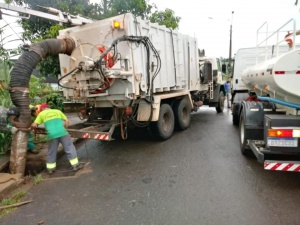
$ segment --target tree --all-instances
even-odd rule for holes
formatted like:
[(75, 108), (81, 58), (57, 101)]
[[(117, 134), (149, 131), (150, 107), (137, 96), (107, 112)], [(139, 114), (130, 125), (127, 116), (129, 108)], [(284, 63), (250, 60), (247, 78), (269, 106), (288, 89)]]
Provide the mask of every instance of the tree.
[[(54, 76), (56, 77), (59, 73), (60, 75), (59, 57), (57, 55), (55, 56), (50, 55), (44, 59), (37, 65), (37, 69), (39, 72), (41, 74), (46, 77), (50, 75), (50, 76)], [(36, 40), (36, 42), (42, 41), (42, 40), (46, 39), (50, 39), (55, 38), (58, 36), (59, 32), (63, 27), (58, 24), (51, 26), (48, 32), (41, 37), (41, 38)]]
[(142, 0), (125, 0), (127, 1), (121, 0), (113, 0), (111, 4), (111, 15), (113, 16), (121, 14), (130, 12), (134, 15), (136, 16), (140, 16), (144, 19), (150, 18), (149, 17), (149, 16), (153, 7), (146, 2), (148, 1)]
[(170, 9), (165, 9), (165, 11), (155, 11), (150, 17), (150, 21), (154, 23), (155, 22), (156, 22), (160, 25), (164, 25), (169, 28), (175, 29), (179, 27), (179, 23), (181, 19), (181, 18), (174, 15), (174, 11)]

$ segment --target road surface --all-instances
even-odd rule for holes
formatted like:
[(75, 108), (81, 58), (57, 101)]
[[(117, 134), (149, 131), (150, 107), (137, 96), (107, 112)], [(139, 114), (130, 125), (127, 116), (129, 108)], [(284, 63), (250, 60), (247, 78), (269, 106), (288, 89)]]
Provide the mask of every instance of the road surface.
[[(263, 166), (253, 158), (246, 158), (239, 153), (238, 130), (231, 122), (231, 111), (226, 109), (219, 115), (214, 109), (204, 108), (192, 115), (192, 123), (190, 128), (182, 132), (175, 132), (171, 139), (163, 142), (154, 141), (146, 135), (140, 134), (125, 141), (119, 140), (108, 142), (88, 141), (78, 149), (80, 160), (89, 163), (81, 175), (73, 178), (53, 179), (46, 180), (30, 189), (25, 199), (33, 199), (32, 203), (20, 207), (14, 212), (2, 219), (2, 224), (9, 225), (29, 225), (41, 223), (45, 224), (84, 225), (197, 225), (201, 224), (210, 225), (246, 225), (269, 224), (276, 225), (289, 224), (300, 224), (300, 173), (263, 171)], [(63, 157), (58, 161), (58, 165), (62, 165), (67, 159)]]

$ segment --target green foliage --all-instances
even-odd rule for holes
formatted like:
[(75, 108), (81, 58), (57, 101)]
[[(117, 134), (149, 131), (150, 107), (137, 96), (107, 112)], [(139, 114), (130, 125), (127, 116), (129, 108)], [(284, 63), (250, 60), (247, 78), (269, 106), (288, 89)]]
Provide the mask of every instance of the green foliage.
[(48, 95), (54, 92), (50, 85), (46, 83), (44, 83), (45, 79), (46, 78), (39, 78), (33, 75), (31, 75), (29, 85), (29, 91), (30, 89), (29, 95), (32, 104), (36, 104), (46, 102), (47, 96)]
[(1, 73), (0, 82), (0, 105), (6, 108), (8, 108), (12, 106), (12, 102), (10, 98), (10, 94), (8, 90), (9, 80), (10, 82), (10, 77), (9, 62), (7, 61), (0, 61), (0, 68)]
[(29, 95), (31, 100), (31, 104), (36, 105), (36, 104), (47, 103), (53, 108), (58, 109), (63, 111), (63, 102), (64, 100), (62, 96), (59, 92), (54, 91), (50, 85), (46, 83), (44, 83), (45, 79), (46, 78), (39, 78), (33, 75), (32, 75), (30, 79), (30, 82), (29, 87), (30, 91)]
[(64, 99), (61, 95), (62, 94), (55, 92), (51, 92), (53, 93), (49, 93), (46, 97), (46, 101), (44, 102), (47, 102), (50, 106), (51, 108), (58, 109), (62, 111), (64, 111), (63, 105)]
[(7, 151), (10, 147), (12, 139), (12, 133), (9, 131), (4, 131), (0, 133), (0, 154), (6, 154)]
[(34, 185), (40, 184), (42, 182), (43, 178), (42, 174), (37, 174), (34, 178)]
[[(37, 65), (37, 69), (40, 73), (41, 74), (46, 77), (48, 76), (52, 76), (57, 77), (58, 74), (60, 74), (59, 58), (58, 55), (50, 56), (52, 55), (48, 56), (42, 61)], [(45, 39), (56, 39), (59, 33), (59, 30), (63, 29), (64, 27), (58, 24), (54, 24), (56, 25), (51, 26), (49, 30), (40, 38), (35, 40), (35, 42), (39, 42)]]
[(174, 15), (174, 11), (173, 11), (170, 9), (165, 9), (165, 11), (157, 11), (153, 13), (150, 17), (150, 21), (154, 23), (155, 22), (156, 22), (160, 25), (164, 25), (169, 28), (175, 29), (178, 28), (181, 18)]
[[(48, 76), (52, 76), (57, 77), (58, 74), (60, 74), (59, 58), (58, 55), (54, 55), (56, 56), (49, 56), (47, 57), (37, 65), (37, 69), (40, 73), (41, 74), (46, 77)], [(64, 27), (58, 24), (57, 24), (50, 27), (49, 31), (48, 31), (40, 38), (35, 41), (38, 42), (39, 42), (45, 39), (51, 39), (54, 38), (55, 40), (59, 33), (59, 30), (63, 29)]]
[(111, 10), (111, 14), (112, 16), (130, 12), (134, 15), (136, 16), (140, 16), (144, 19), (149, 18), (149, 16), (153, 7), (146, 2), (148, 1), (142, 0), (126, 0), (128, 1), (120, 0), (114, 0), (112, 1)]

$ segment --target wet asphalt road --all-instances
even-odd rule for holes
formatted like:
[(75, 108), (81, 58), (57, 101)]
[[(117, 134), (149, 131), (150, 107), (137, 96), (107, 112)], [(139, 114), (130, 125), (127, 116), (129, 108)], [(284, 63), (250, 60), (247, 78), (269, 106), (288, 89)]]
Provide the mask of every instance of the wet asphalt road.
[[(40, 222), (44, 224), (85, 225), (177, 225), (228, 224), (232, 225), (263, 224), (281, 225), (286, 224), (300, 224), (300, 173), (263, 171), (263, 166), (253, 158), (246, 158), (239, 153), (238, 129), (232, 125), (230, 111), (226, 110), (221, 114), (217, 114), (214, 109), (204, 109), (192, 115), (192, 124), (188, 130), (181, 132), (176, 132), (171, 139), (164, 142), (155, 142), (151, 138), (140, 135), (126, 141), (118, 140), (111, 142), (90, 141), (82, 145), (78, 150), (81, 161), (90, 162), (88, 167), (92, 170), (72, 179), (46, 180), (32, 188), (27, 195), (27, 199), (34, 199), (32, 203), (22, 206), (1, 221), (1, 224), (12, 225), (31, 225)], [(62, 157), (57, 164), (61, 163), (66, 159)]]

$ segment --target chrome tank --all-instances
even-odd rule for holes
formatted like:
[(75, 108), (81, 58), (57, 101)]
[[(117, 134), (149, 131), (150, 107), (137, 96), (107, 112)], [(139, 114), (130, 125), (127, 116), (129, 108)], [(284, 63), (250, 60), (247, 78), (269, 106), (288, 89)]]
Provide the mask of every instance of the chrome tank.
[(241, 79), (248, 89), (256, 91), (257, 95), (264, 96), (268, 95), (271, 97), (279, 100), (297, 104), (300, 104), (300, 62), (300, 50), (296, 49), (288, 52), (277, 57), (256, 65), (243, 70)]

